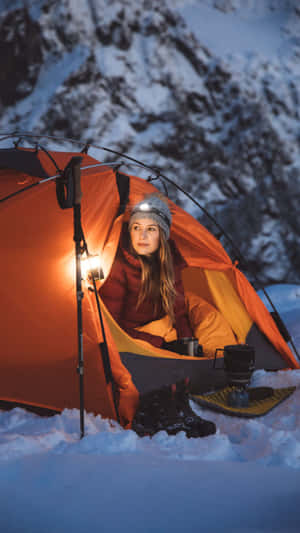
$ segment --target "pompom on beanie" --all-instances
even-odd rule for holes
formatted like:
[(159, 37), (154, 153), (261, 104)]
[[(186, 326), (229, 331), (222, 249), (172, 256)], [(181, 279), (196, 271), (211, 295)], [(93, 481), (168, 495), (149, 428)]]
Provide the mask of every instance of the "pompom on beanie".
[(129, 222), (129, 230), (132, 225), (137, 219), (146, 218), (150, 218), (154, 220), (164, 232), (167, 240), (169, 238), (170, 232), (170, 228), (172, 220), (172, 216), (169, 208), (166, 202), (157, 195), (153, 194), (148, 196), (143, 200), (135, 205), (132, 210)]

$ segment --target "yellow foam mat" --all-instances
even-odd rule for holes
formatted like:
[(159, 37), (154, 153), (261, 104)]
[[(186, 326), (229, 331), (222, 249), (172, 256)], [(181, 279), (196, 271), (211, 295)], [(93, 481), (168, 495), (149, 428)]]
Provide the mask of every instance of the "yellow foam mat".
[[(229, 386), (216, 392), (205, 394), (195, 394), (191, 395), (191, 399), (201, 406), (226, 414), (241, 417), (254, 417), (263, 416), (291, 395), (295, 391), (296, 387), (290, 387), (277, 389), (273, 389), (272, 395), (266, 398), (258, 400), (252, 400), (250, 399), (248, 407), (232, 407), (227, 404), (228, 393), (232, 391), (234, 388)], [(253, 393), (256, 389), (252, 389)]]

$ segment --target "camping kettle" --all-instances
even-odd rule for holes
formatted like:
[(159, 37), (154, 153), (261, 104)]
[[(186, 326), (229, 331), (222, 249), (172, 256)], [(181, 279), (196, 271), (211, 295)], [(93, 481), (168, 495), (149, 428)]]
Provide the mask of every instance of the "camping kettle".
[(250, 382), (252, 374), (255, 368), (255, 350), (253, 347), (246, 344), (240, 344), (236, 345), (224, 346), (224, 368), (230, 385), (237, 386), (246, 386)]
[(223, 348), (217, 348), (215, 352), (214, 364), (214, 368), (216, 368), (217, 351), (223, 351), (224, 355), (224, 365), (223, 369), (225, 370), (229, 384), (233, 386), (245, 386), (250, 382), (251, 376), (255, 368), (255, 351), (254, 347), (244, 344), (238, 344), (234, 345), (228, 345)]
[(255, 351), (254, 347), (244, 344), (239, 344), (235, 345), (228, 345), (221, 349), (221, 348), (215, 349), (214, 368), (215, 368), (217, 353), (219, 351), (223, 351), (224, 355), (224, 366), (223, 368), (226, 374), (228, 384), (234, 388), (228, 395), (228, 404), (234, 407), (247, 407), (249, 404), (249, 396), (247, 392), (247, 387), (250, 383), (251, 377), (255, 367)]

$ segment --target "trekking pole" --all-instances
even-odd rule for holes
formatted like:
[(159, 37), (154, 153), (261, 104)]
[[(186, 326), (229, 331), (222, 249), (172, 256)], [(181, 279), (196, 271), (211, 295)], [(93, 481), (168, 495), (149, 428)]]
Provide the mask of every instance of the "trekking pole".
[(78, 364), (77, 371), (79, 375), (80, 431), (80, 438), (83, 438), (85, 433), (84, 424), (84, 368), (83, 343), (82, 299), (84, 295), (82, 287), (81, 257), (84, 250), (84, 238), (81, 223), (81, 200), (82, 196), (81, 185), (81, 170), (80, 165), (83, 157), (75, 156), (70, 161), (59, 178), (56, 179), (56, 191), (58, 203), (62, 209), (73, 208), (73, 220), (74, 234), (73, 239), (75, 243), (76, 273), (76, 291), (77, 313), (77, 331), (78, 353)]
[(64, 170), (56, 179), (56, 195), (59, 206), (63, 209), (73, 208), (73, 220), (74, 234), (73, 239), (75, 243), (76, 273), (76, 290), (77, 312), (77, 327), (78, 349), (78, 364), (77, 371), (79, 375), (80, 425), (80, 438), (84, 438), (84, 368), (83, 345), (82, 301), (84, 295), (82, 287), (81, 257), (84, 250), (84, 237), (81, 222), (81, 200), (82, 196), (81, 185), (81, 169), (80, 165), (82, 161), (82, 156), (74, 156), (69, 162)]
[(82, 160), (82, 157), (74, 157), (70, 162), (73, 184), (73, 211), (74, 233), (76, 264), (76, 288), (77, 310), (77, 325), (78, 347), (78, 366), (77, 370), (79, 375), (80, 414), (80, 438), (83, 438), (85, 433), (84, 420), (84, 365), (83, 342), (82, 302), (84, 294), (82, 290), (81, 256), (83, 249), (83, 234), (81, 224), (81, 202), (82, 194), (80, 181), (81, 175), (80, 165)]
[[(84, 363), (83, 340), (82, 300), (84, 296), (82, 289), (82, 254), (85, 252), (89, 258), (90, 256), (81, 223), (81, 202), (82, 194), (80, 181), (81, 179), (81, 167), (82, 157), (75, 155), (68, 164), (63, 173), (56, 181), (56, 188), (58, 203), (62, 209), (73, 207), (74, 229), (75, 252), (76, 260), (76, 288), (77, 310), (78, 348), (78, 365), (77, 369), (79, 376), (80, 408), (80, 438), (83, 438), (85, 433), (84, 426)], [(96, 297), (98, 311), (103, 337), (103, 341), (100, 346), (101, 348), (104, 370), (107, 383), (111, 382), (113, 398), (117, 421), (120, 423), (116, 394), (116, 387), (111, 368), (107, 343), (102, 315), (95, 281), (95, 277), (92, 271), (93, 287), (93, 291)]]

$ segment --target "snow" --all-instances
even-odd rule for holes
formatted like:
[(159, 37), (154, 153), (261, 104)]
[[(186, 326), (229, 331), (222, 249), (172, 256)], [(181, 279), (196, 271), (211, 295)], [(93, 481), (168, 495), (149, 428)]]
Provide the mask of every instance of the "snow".
[(97, 62), (98, 63), (99, 71), (106, 77), (120, 76), (121, 77), (126, 74), (124, 61), (123, 54), (113, 46), (107, 46), (100, 49), (96, 49), (95, 53)]
[[(1, 14), (6, 14), (17, 9), (23, 9), (25, 4), (24, 0), (0, 0), (0, 10)], [(38, 20), (40, 16), (42, 7), (45, 3), (45, 0), (30, 0), (32, 1), (25, 6), (29, 9), (30, 14), (32, 18)]]
[[(140, 139), (141, 145), (147, 147), (154, 137), (157, 144), (163, 143), (165, 139), (168, 135), (171, 136), (174, 132), (174, 128), (169, 122), (157, 121), (150, 125), (145, 131), (139, 132)], [(145, 157), (144, 160), (145, 162)], [(149, 176), (149, 171), (148, 174)]]
[(15, 107), (10, 110), (10, 116), (19, 116), (19, 128), (25, 130), (32, 131), (46, 110), (50, 100), (61, 86), (63, 81), (67, 79), (70, 73), (84, 63), (89, 53), (88, 49), (81, 46), (76, 46), (72, 52), (66, 54), (59, 60), (53, 58), (52, 62), (45, 67), (42, 67), (35, 87), (32, 93), (26, 98), (18, 103)]
[[(269, 373), (262, 370), (254, 372), (251, 386), (298, 387), (291, 396), (263, 417), (246, 419), (219, 414), (190, 403), (199, 415), (216, 423), (217, 434), (206, 438), (188, 439), (182, 432), (172, 437), (161, 431), (153, 437), (139, 438), (133, 431), (122, 429), (117, 423), (86, 413), (85, 421), (86, 437), (79, 439), (79, 411), (66, 409), (61, 415), (45, 418), (18, 408), (8, 412), (0, 411), (0, 531), (7, 533), (65, 533), (133, 531), (138, 532), (202, 532), (268, 533), (272, 532), (295, 533), (300, 530), (300, 513), (298, 504), (300, 489), (300, 370)], [(300, 285), (272, 285), (266, 289), (288, 325), (296, 335), (298, 350), (300, 347)]]
[[(142, 110), (144, 108), (145, 113), (153, 111), (153, 108), (158, 113), (164, 109), (164, 104), (167, 99), (169, 95), (169, 90), (161, 85), (157, 83), (152, 86), (139, 86), (136, 91), (136, 100)], [(151, 105), (148, 104), (151, 102)]]
[[(238, 52), (243, 54), (252, 53), (258, 53), (269, 59), (274, 59), (274, 56), (281, 55), (287, 46), (288, 37), (283, 31), (283, 26), (289, 21), (290, 10), (283, 6), (281, 10), (271, 11), (266, 11), (265, 2), (261, 2), (262, 9), (259, 9), (259, 3), (254, 7), (250, 5), (241, 5), (238, 13), (234, 12), (223, 12), (201, 2), (194, 0), (187, 3), (179, 7), (179, 11), (185, 20), (187, 24), (201, 42), (217, 55), (223, 57)], [(269, 37), (266, 39), (266, 32)]]

